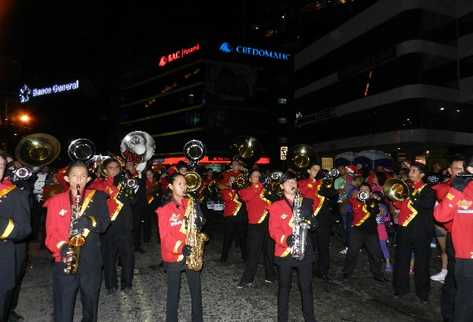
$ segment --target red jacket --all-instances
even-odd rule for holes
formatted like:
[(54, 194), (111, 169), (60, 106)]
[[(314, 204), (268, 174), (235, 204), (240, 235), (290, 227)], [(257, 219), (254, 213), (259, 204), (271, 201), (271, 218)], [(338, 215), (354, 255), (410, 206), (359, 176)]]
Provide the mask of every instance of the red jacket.
[(235, 178), (237, 177), (242, 173), (238, 171), (226, 170), (222, 175), (221, 179), (219, 180), (219, 184), (228, 185), (229, 183), (230, 177), (234, 177)]
[(291, 251), (286, 242), (288, 236), (292, 234), (294, 225), (292, 218), (293, 218), (292, 207), (284, 200), (279, 200), (273, 203), (269, 208), (270, 217), (269, 218), (269, 233), (271, 237), (275, 242), (274, 255), (280, 257), (285, 257), (289, 255)]
[(105, 192), (109, 197), (107, 200), (107, 204), (111, 221), (114, 221), (123, 207), (123, 203), (117, 200), (118, 192), (119, 192), (118, 188), (113, 183), (113, 177), (108, 177), (104, 179), (96, 178), (89, 186), (89, 188)]
[(267, 216), (268, 212), (267, 208), (271, 205), (270, 201), (264, 197), (265, 190), (262, 184), (256, 184), (239, 191), (240, 198), (245, 202), (248, 214), (248, 224), (259, 224), (263, 222)]
[[(72, 210), (69, 189), (68, 191), (55, 195), (48, 200), (47, 206), (46, 229), (46, 236), (45, 245), (51, 252), (56, 262), (62, 261), (61, 260), (60, 248), (69, 240), (71, 218)], [(86, 190), (84, 194), (83, 204), (82, 208), (85, 209), (91, 204), (96, 190)]]
[[(418, 212), (413, 206), (413, 201), (409, 198), (404, 199), (406, 200), (401, 201), (397, 201), (393, 202), (393, 206), (400, 210), (398, 219), (398, 223), (400, 226), (407, 227), (412, 220), (417, 216)], [(411, 195), (414, 196), (422, 191), (427, 185), (421, 182), (420, 182), (415, 185), (414, 190)]]
[(440, 222), (447, 222), (452, 221), (452, 239), (455, 251), (455, 257), (461, 259), (473, 259), (473, 182), (470, 182), (465, 188), (462, 193), (454, 188), (451, 188), (444, 199), (435, 207), (434, 212), (435, 219)]
[(325, 201), (325, 197), (318, 194), (321, 187), (322, 179), (318, 180), (307, 178), (298, 182), (298, 188), (304, 198), (308, 198), (313, 200), (313, 211), (315, 216), (318, 214), (323, 205)]
[[(436, 194), (437, 201), (440, 202), (444, 199), (451, 187), (451, 180), (449, 180), (444, 182), (436, 184), (437, 185), (432, 186), (432, 188)], [(443, 225), (447, 230), (447, 231), (451, 233), (452, 226), (452, 222), (451, 221), (449, 222), (443, 223)]]
[(186, 237), (187, 233), (185, 225), (185, 217), (186, 219), (189, 200), (184, 198), (179, 206), (176, 202), (172, 201), (157, 209), (156, 212), (159, 224), (159, 234), (161, 242), (161, 255), (164, 262), (181, 262), (184, 258), (182, 252), (183, 248), (186, 243)]
[(221, 196), (223, 200), (224, 206), (224, 217), (229, 217), (236, 216), (242, 205), (242, 204), (239, 200), (237, 191), (232, 189), (225, 189), (221, 191)]
[(370, 217), (370, 213), (367, 208), (366, 203), (363, 202), (359, 200), (355, 197), (354, 196), (350, 198), (350, 203), (352, 207), (353, 215), (352, 226), (360, 226)]

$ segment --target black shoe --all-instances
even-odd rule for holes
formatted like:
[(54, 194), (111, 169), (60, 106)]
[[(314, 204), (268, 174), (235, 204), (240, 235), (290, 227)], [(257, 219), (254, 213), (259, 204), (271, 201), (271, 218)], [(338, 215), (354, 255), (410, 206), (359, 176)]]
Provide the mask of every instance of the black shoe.
[(385, 283), (383, 282), (388, 282), (389, 280), (383, 276), (377, 276), (373, 278), (375, 279), (374, 280), (378, 282)]
[(116, 293), (117, 292), (117, 288), (109, 288), (111, 289), (106, 289), (107, 295), (112, 295)]

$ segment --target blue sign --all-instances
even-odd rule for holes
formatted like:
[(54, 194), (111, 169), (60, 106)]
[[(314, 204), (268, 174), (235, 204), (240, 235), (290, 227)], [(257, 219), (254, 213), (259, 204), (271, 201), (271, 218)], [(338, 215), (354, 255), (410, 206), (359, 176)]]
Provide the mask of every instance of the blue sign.
[(282, 61), (288, 61), (290, 54), (267, 49), (255, 48), (241, 45), (237, 45), (234, 47), (228, 42), (223, 42), (219, 47), (219, 51), (220, 51), (226, 54), (236, 53), (237, 54), (251, 56), (257, 56), (270, 59)]
[(49, 95), (64, 92), (74, 91), (79, 89), (79, 80), (77, 80), (72, 82), (64, 84), (54, 84), (54, 85), (42, 88), (31, 88), (26, 84), (21, 87), (18, 94), (21, 103), (25, 103), (29, 101), (33, 97)]

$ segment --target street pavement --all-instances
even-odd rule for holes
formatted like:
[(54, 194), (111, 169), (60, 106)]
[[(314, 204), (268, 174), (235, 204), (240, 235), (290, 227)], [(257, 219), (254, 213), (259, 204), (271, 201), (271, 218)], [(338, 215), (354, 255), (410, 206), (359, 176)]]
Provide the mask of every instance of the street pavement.
[[(441, 321), (439, 305), (440, 284), (433, 282), (430, 303), (422, 304), (415, 298), (413, 280), (411, 278), (411, 294), (399, 299), (393, 298), (391, 282), (381, 283), (373, 280), (368, 268), (367, 254), (361, 254), (355, 277), (344, 283), (340, 273), (344, 256), (337, 253), (341, 248), (341, 242), (333, 236), (331, 269), (332, 281), (328, 284), (317, 278), (313, 279), (315, 313), (318, 322), (360, 321), (367, 322), (404, 322)], [(202, 274), (202, 290), (205, 321), (277, 321), (277, 282), (269, 285), (264, 282), (263, 267), (259, 266), (255, 287), (238, 289), (237, 285), (244, 268), (238, 249), (232, 248), (229, 260), (226, 264), (219, 263), (222, 239), (219, 225), (211, 235), (211, 239), (206, 249), (205, 264)], [(113, 295), (107, 295), (103, 288), (100, 295), (99, 314), (99, 321), (119, 322), (123, 321), (132, 322), (165, 321), (166, 285), (166, 274), (160, 266), (160, 250), (155, 237), (150, 243), (144, 245), (145, 254), (136, 253), (136, 268), (133, 289), (129, 294), (119, 291)], [(17, 312), (24, 316), (26, 321), (48, 322), (52, 320), (52, 294), (51, 259), (46, 250), (40, 249), (37, 243), (30, 243), (30, 258), (26, 275), (23, 282)], [(290, 321), (303, 321), (300, 296), (298, 291), (296, 274), (294, 272), (290, 303)], [(190, 295), (184, 273), (182, 278), (179, 314), (179, 321), (190, 321)], [(81, 321), (81, 303), (78, 295), (74, 321)], [(432, 273), (438, 268), (438, 258), (434, 256)], [(386, 275), (391, 280), (390, 273)]]

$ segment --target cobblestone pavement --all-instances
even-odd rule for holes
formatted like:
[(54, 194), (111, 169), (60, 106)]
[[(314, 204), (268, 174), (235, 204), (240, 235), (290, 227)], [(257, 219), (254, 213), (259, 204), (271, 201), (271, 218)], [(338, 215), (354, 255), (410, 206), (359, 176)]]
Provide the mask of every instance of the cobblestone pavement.
[[(314, 277), (314, 304), (317, 320), (322, 322), (337, 321), (392, 322), (411, 321), (440, 321), (439, 298), (440, 283), (433, 283), (430, 304), (420, 304), (413, 293), (399, 299), (393, 299), (391, 284), (375, 282), (368, 271), (366, 255), (361, 254), (356, 277), (344, 284), (339, 278), (343, 255), (338, 254), (340, 246), (334, 237), (331, 268), (334, 279), (328, 284)], [(259, 269), (255, 287), (242, 289), (236, 287), (244, 267), (237, 250), (233, 248), (228, 264), (218, 263), (222, 237), (219, 233), (214, 233), (206, 250), (205, 266), (202, 273), (202, 283), (204, 314), (204, 321), (276, 321), (277, 283), (270, 285), (265, 284), (262, 269)], [(159, 247), (154, 239), (151, 243), (145, 245), (146, 254), (136, 253), (136, 271), (133, 290), (130, 294), (119, 292), (114, 295), (106, 295), (104, 290), (100, 296), (99, 321), (147, 321), (165, 321), (166, 277), (159, 265), (160, 260)], [(27, 321), (52, 321), (52, 294), (50, 257), (44, 249), (40, 250), (37, 244), (31, 244), (31, 258), (22, 287), (17, 312), (23, 315)], [(182, 279), (179, 321), (190, 321), (190, 296), (184, 274)], [(290, 321), (303, 321), (301, 312), (300, 297), (294, 275), (290, 306)], [(76, 306), (75, 322), (81, 320), (81, 307), (79, 299)], [(438, 267), (437, 259), (434, 266)]]

